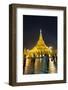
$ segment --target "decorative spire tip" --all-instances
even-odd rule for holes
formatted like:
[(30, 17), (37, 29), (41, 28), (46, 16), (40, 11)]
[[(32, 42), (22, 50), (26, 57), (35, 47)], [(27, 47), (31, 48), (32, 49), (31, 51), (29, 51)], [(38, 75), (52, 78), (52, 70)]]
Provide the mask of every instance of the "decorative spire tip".
[(40, 33), (41, 35), (42, 31), (40, 28)]

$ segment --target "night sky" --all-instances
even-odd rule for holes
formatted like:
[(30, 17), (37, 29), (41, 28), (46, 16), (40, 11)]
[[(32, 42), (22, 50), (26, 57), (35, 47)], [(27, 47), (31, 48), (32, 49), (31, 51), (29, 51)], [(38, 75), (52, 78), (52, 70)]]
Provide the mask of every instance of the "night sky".
[(34, 47), (36, 44), (39, 38), (40, 30), (41, 28), (42, 32), (43, 38), (47, 46), (51, 46), (55, 48), (57, 48), (57, 17), (53, 16), (39, 16), (27, 15), (23, 15), (23, 44), (24, 48), (30, 49)]

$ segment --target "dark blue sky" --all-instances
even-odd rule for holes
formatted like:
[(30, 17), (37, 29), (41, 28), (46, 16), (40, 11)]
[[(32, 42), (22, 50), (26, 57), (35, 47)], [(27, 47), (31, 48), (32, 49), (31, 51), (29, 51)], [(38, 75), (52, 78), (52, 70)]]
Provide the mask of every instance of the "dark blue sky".
[(36, 44), (39, 38), (40, 30), (41, 28), (42, 30), (42, 32), (43, 38), (47, 46), (54, 46), (52, 47), (57, 48), (57, 17), (49, 16), (37, 16), (27, 15), (23, 15), (23, 40), (24, 48), (28, 48), (29, 49), (33, 48)]

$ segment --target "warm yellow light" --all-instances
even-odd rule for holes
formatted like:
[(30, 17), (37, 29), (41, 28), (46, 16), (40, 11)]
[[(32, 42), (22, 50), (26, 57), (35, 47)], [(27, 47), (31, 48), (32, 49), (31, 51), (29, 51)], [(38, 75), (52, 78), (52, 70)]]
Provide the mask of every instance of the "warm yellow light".
[[(48, 47), (45, 43), (42, 36), (42, 31), (40, 29), (40, 34), (39, 39), (35, 47), (30, 50), (28, 48), (27, 51), (25, 50), (24, 54), (28, 55), (29, 54), (32, 58), (34, 53), (35, 56), (36, 54), (36, 56), (41, 54), (42, 51), (42, 55), (48, 54), (46, 55), (52, 54), (50, 55), (54, 54), (54, 51), (52, 46), (50, 46)], [(40, 55), (40, 57), (41, 57), (41, 56)]]

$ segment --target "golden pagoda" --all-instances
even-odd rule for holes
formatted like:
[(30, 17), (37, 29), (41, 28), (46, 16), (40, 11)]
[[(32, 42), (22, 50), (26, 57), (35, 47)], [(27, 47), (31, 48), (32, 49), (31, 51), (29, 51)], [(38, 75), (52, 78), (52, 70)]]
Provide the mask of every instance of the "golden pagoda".
[(26, 49), (24, 49), (24, 55), (28, 56), (27, 55), (30, 57), (34, 56), (33, 55), (37, 56), (42, 54), (45, 55), (45, 54), (50, 55), (48, 54), (52, 55), (56, 53), (56, 50), (53, 49), (53, 47), (48, 47), (45, 43), (43, 39), (42, 32), (41, 28), (40, 31), (40, 33), (39, 40), (38, 40), (36, 45), (30, 50)]
[[(22, 73), (27, 74), (34, 74), (47, 73), (55, 73), (56, 72), (56, 68), (54, 64), (54, 60), (52, 60), (52, 55), (53, 57), (56, 53), (56, 50), (51, 47), (48, 47), (45, 43), (42, 36), (42, 30), (40, 30), (40, 34), (39, 39), (37, 42), (37, 43), (33, 48), (29, 50), (30, 49), (24, 49), (24, 59), (25, 57), (24, 61), (25, 63), (24, 68), (24, 72)], [(48, 58), (46, 62), (46, 54)], [(47, 61), (49, 64), (49, 68), (47, 63)]]

